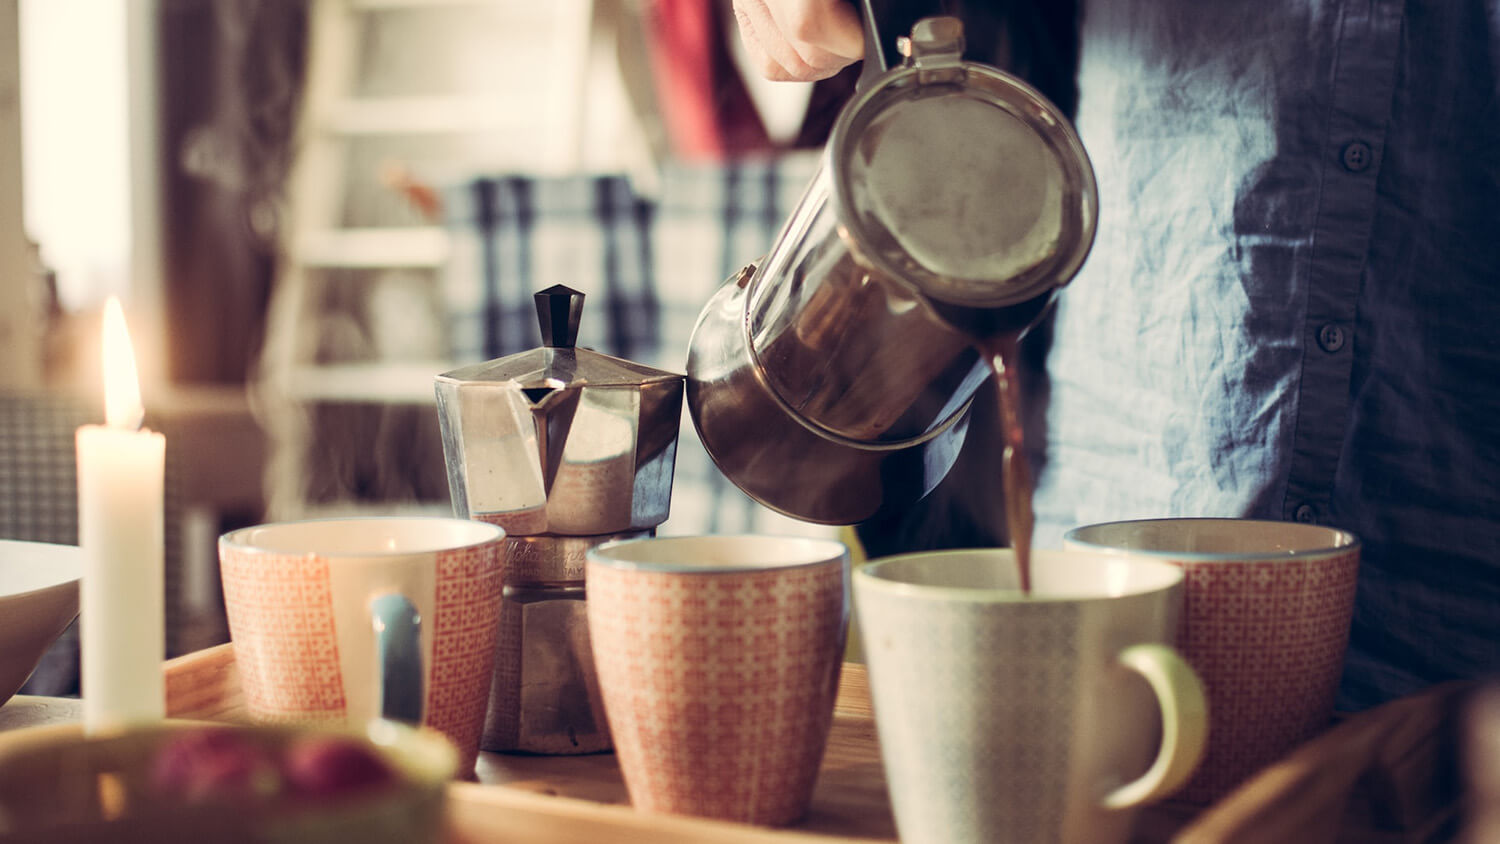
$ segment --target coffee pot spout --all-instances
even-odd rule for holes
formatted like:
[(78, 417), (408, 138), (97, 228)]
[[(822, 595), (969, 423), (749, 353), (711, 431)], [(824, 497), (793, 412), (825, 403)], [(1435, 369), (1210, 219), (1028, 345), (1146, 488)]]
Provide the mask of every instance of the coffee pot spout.
[(559, 468), (563, 462), (564, 452), (580, 401), (581, 391), (575, 389), (556, 388), (548, 390), (541, 398), (531, 399), (531, 414), (536, 445), (536, 457), (545, 492), (550, 495)]

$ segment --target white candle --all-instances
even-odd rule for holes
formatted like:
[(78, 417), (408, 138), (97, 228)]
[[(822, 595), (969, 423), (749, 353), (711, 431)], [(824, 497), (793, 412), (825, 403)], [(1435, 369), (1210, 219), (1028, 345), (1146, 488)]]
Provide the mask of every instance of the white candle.
[(110, 298), (105, 311), (102, 352), (104, 367), (106, 424), (80, 426), (76, 436), (79, 507), (79, 542), (85, 563), (80, 595), (81, 689), (85, 731), (164, 718), (165, 698), (162, 664), (164, 653), (163, 499), (164, 436), (140, 428), (143, 412), (134, 357), (118, 300)]

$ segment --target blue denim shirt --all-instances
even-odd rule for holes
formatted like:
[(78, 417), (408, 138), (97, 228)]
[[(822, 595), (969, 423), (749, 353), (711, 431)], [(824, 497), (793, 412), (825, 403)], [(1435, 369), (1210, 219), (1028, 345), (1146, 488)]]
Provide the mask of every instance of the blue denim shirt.
[(1500, 3), (1473, 0), (1206, 2), (1194, 0), (1087, 0), (1081, 26), (1078, 128), (1097, 171), (1101, 202), (1097, 242), (1084, 269), (1059, 298), (1036, 437), (1038, 546), (1056, 545), (1068, 527), (1113, 519), (1173, 515), (1240, 515), (1323, 523), (1351, 530), (1363, 540), (1361, 583), (1340, 705), (1361, 708), (1445, 680), (1500, 672)]

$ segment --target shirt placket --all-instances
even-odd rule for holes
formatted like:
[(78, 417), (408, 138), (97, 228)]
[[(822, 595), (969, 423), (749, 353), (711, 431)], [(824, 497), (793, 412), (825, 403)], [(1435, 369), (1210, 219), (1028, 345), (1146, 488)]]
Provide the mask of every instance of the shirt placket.
[(1303, 359), (1290, 467), (1283, 504), (1284, 517), (1301, 522), (1318, 522), (1328, 519), (1335, 475), (1350, 415), (1356, 307), (1375, 214), (1376, 187), (1394, 92), (1403, 12), (1402, 0), (1386, 2), (1350, 2), (1341, 4), (1326, 128), (1319, 152), (1320, 190), (1310, 248), (1306, 254), (1307, 296), (1303, 327)]

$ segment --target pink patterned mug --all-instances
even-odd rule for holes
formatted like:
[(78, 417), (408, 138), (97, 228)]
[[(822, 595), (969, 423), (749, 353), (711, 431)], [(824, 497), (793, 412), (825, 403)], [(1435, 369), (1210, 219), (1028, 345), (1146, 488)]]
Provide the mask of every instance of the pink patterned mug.
[(375, 517), (278, 523), (226, 533), (219, 541), (220, 566), (231, 638), (249, 715), (258, 722), (362, 722), (381, 717), (423, 724), (445, 734), (458, 748), (462, 772), (472, 772), (476, 760), (495, 652), (503, 581), (500, 528), (475, 521), (422, 517)]
[(807, 811), (833, 717), (849, 610), (847, 548), (837, 541), (759, 536), (706, 536), (638, 539), (606, 543), (589, 550), (587, 565), (588, 624), (604, 707), (632, 805), (643, 811), (696, 815), (771, 826), (791, 823)]
[(1197, 773), (1180, 794), (1185, 801), (1204, 804), (1216, 801), (1258, 771), (1329, 726), (1351, 624), (1359, 558), (1359, 542), (1353, 534), (1334, 528), (1288, 522), (1208, 518), (1170, 518), (1098, 524), (1074, 529), (1064, 539), (1065, 547), (1126, 553), (1174, 564), (1185, 571), (1185, 599), (1177, 646), (1203, 680), (1209, 701), (1210, 722), (1208, 750)]

